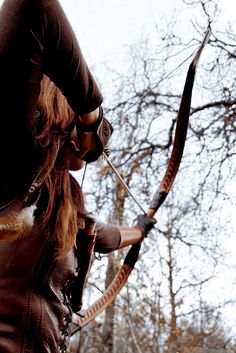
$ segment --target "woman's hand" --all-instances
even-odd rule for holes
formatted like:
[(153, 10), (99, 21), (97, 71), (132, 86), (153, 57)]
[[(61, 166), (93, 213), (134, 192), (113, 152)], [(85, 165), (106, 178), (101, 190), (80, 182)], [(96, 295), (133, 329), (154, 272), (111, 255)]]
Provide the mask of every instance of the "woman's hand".
[(134, 219), (133, 226), (139, 228), (142, 232), (143, 239), (145, 237), (146, 237), (149, 232), (154, 226), (156, 223), (157, 222), (155, 218), (149, 217), (147, 215), (141, 214), (140, 215), (139, 214), (135, 220)]
[(79, 119), (80, 119), (83, 124), (88, 124), (88, 125), (94, 122), (98, 119), (99, 115), (99, 108), (98, 108), (93, 111), (89, 113), (84, 115), (80, 115)]
[[(104, 150), (107, 146), (113, 131), (113, 128), (109, 121), (103, 116), (103, 110), (101, 106), (97, 110), (85, 116), (79, 117), (76, 121), (76, 126), (77, 130), (78, 138), (80, 145), (79, 157), (85, 161), (85, 162), (90, 163), (96, 161), (102, 154)], [(94, 120), (97, 115), (98, 111), (98, 117)], [(91, 123), (88, 123), (90, 118)], [(84, 119), (85, 123), (81, 120)]]

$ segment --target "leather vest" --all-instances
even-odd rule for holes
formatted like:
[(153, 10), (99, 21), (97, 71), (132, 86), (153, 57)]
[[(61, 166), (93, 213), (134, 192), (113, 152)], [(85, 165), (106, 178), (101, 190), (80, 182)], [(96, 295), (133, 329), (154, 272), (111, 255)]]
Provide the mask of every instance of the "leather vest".
[(0, 243), (0, 353), (47, 353), (66, 352), (67, 343), (71, 334), (71, 325), (72, 311), (70, 301), (70, 287), (74, 283), (78, 273), (78, 265), (74, 248), (69, 252), (66, 257), (61, 260), (56, 260), (55, 257), (54, 243), (51, 236), (47, 234), (40, 234), (33, 228), (30, 234), (20, 239), (3, 243)]

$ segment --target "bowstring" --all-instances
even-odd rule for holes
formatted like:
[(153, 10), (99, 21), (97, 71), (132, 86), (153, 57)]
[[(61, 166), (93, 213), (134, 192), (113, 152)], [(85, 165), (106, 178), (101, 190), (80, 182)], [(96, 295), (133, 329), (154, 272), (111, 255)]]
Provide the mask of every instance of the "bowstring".
[(83, 174), (81, 184), (81, 190), (82, 190), (85, 178), (87, 170), (87, 162), (85, 165)]

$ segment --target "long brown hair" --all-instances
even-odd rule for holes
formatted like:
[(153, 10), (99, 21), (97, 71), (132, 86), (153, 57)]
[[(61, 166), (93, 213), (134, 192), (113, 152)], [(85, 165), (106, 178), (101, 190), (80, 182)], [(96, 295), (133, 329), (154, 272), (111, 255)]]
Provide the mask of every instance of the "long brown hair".
[(35, 142), (42, 151), (42, 161), (39, 173), (39, 177), (47, 191), (47, 205), (41, 214), (40, 219), (38, 223), (40, 228), (48, 229), (55, 236), (58, 246), (58, 256), (63, 257), (73, 246), (78, 229), (83, 227), (86, 213), (84, 206), (83, 196), (79, 185), (69, 173), (69, 166), (66, 157), (65, 148), (75, 124), (75, 119), (74, 114), (61, 92), (50, 79), (44, 76), (41, 85), (41, 89), (38, 104), (40, 115), (35, 134)]

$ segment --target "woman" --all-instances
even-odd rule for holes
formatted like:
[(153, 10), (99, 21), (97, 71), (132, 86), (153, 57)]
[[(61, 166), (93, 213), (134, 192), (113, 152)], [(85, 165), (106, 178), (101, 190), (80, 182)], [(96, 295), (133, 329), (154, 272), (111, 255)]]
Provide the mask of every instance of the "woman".
[[(0, 176), (0, 353), (24, 353), (65, 352), (71, 332), (71, 322), (72, 314), (80, 309), (80, 298), (76, 291), (80, 260), (78, 256), (83, 246), (93, 247), (94, 240), (96, 251), (108, 252), (140, 241), (153, 226), (154, 220), (142, 216), (136, 228), (121, 228), (110, 225), (96, 224), (85, 209), (82, 193), (78, 184), (69, 173), (69, 169), (79, 169), (82, 165), (82, 159), (88, 162), (96, 160), (102, 152), (109, 139), (112, 129), (108, 121), (103, 118), (101, 106), (102, 96), (83, 58), (77, 42), (69, 24), (57, 0), (5, 0), (0, 11), (0, 69), (1, 73), (0, 90), (1, 111), (0, 148), (1, 171)], [(88, 244), (86, 235), (90, 236)]]

